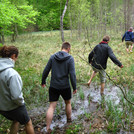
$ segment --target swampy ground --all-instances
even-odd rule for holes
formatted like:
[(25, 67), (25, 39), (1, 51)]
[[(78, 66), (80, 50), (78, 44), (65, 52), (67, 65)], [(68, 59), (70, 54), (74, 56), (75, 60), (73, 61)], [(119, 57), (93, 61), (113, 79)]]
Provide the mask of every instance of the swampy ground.
[[(134, 53), (127, 53), (125, 47), (125, 43), (121, 41), (121, 35), (124, 33), (120, 33), (116, 34), (109, 31), (108, 32), (111, 38), (109, 44), (117, 58), (121, 61), (124, 66), (122, 69), (117, 66), (109, 59), (108, 60), (106, 72), (108, 73), (107, 78), (105, 90), (105, 101), (101, 99), (100, 92), (100, 84), (98, 75), (94, 78), (90, 86), (90, 88), (84, 85), (89, 79), (92, 73), (92, 68), (88, 63), (88, 55), (92, 50), (101, 40), (101, 35), (99, 39), (97, 34), (89, 39), (90, 45), (87, 41), (84, 36), (80, 38), (77, 35), (77, 31), (72, 33), (71, 34), (69, 30), (64, 32), (66, 41), (70, 42), (72, 46), (70, 54), (74, 57), (76, 73), (77, 82), (77, 86), (78, 92), (72, 98), (72, 118), (73, 122), (69, 124), (66, 124), (65, 107), (62, 98), (60, 98), (55, 111), (53, 121), (51, 127), (54, 134), (71, 134), (106, 133), (134, 133), (134, 106), (126, 101), (119, 87), (120, 86), (123, 90), (126, 96), (130, 101), (134, 103)], [(23, 82), (23, 94), (25, 99), (25, 103), (29, 114), (32, 120), (36, 133), (37, 134), (45, 133), (45, 118), (49, 103), (48, 100), (48, 91), (50, 82), (51, 72), (47, 79), (46, 89), (41, 87), (41, 79), (43, 70), (49, 59), (51, 55), (58, 51), (60, 51), (62, 42), (60, 38), (60, 31), (52, 31), (50, 32), (42, 32), (30, 33), (18, 35), (16, 42), (12, 43), (8, 35), (5, 39), (5, 44), (9, 46), (10, 45), (15, 45), (19, 50), (19, 55), (18, 59), (15, 64), (15, 68), (18, 72), (22, 78)], [(0, 115), (0, 134), (8, 134), (11, 122), (6, 119)], [(24, 126), (20, 126), (19, 130), (20, 134), (24, 134)]]
[[(105, 89), (105, 94), (103, 98), (102, 96), (101, 98), (99, 89), (100, 87), (96, 84), (98, 83), (93, 83), (89, 86), (91, 87), (81, 85), (77, 94), (73, 96), (72, 101), (72, 123), (66, 123), (66, 119), (63, 100), (60, 98), (55, 111), (53, 120), (51, 125), (51, 129), (53, 130), (52, 134), (82, 134), (103, 133), (105, 134), (110, 133), (116, 133), (120, 134), (124, 133), (125, 134), (129, 133), (130, 134), (134, 133), (134, 118), (131, 113), (127, 121), (122, 117), (128, 115), (123, 115), (124, 111), (123, 110), (120, 106), (122, 99), (122, 93), (121, 91), (118, 87), (108, 84)], [(48, 107), (48, 106), (47, 102), (46, 105), (39, 107), (33, 109), (29, 111), (29, 114), (32, 119), (36, 133), (37, 134), (45, 134), (46, 130), (45, 125), (46, 127), (45, 120), (45, 114)], [(127, 122), (128, 120), (129, 124), (128, 126)]]

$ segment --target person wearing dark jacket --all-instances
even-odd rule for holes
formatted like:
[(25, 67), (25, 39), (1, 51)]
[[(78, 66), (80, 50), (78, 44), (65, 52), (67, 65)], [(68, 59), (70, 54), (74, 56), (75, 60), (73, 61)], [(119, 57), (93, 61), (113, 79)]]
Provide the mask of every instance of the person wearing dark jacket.
[(127, 52), (129, 52), (129, 46), (132, 46), (130, 48), (130, 52), (132, 52), (133, 45), (134, 39), (134, 35), (133, 31), (132, 33), (133, 29), (131, 26), (128, 31), (126, 31), (122, 38), (122, 42), (123, 42), (125, 38), (126, 48)]
[(71, 120), (71, 114), (72, 110), (71, 105), (71, 88), (69, 80), (70, 77), (71, 84), (73, 89), (73, 93), (74, 95), (77, 91), (76, 86), (76, 78), (74, 60), (73, 58), (69, 53), (71, 47), (69, 43), (68, 42), (64, 42), (62, 45), (62, 50), (52, 55), (49, 60), (43, 72), (42, 77), (42, 84), (41, 82), (42, 87), (45, 87), (46, 85), (46, 79), (51, 69), (51, 80), (49, 90), (49, 100), (50, 104), (48, 110), (46, 114), (46, 128), (48, 133), (51, 132), (50, 126), (53, 118), (53, 114), (55, 109), (60, 95), (61, 95), (65, 102), (66, 106), (65, 111), (66, 109), (67, 122), (70, 122)]
[(122, 63), (118, 60), (117, 59), (113, 52), (111, 48), (108, 44), (110, 40), (110, 37), (108, 36), (104, 36), (103, 39), (103, 41), (101, 42), (96, 46), (95, 47), (91, 52), (88, 57), (88, 60), (91, 65), (92, 65), (93, 71), (93, 72), (90, 79), (87, 84), (89, 85), (87, 86), (89, 86), (92, 80), (96, 74), (98, 72), (99, 72), (101, 85), (101, 89), (100, 94), (103, 95), (104, 95), (104, 89), (106, 77), (106, 73), (105, 70), (107, 67), (107, 63), (108, 57), (118, 66), (122, 68), (123, 67)]

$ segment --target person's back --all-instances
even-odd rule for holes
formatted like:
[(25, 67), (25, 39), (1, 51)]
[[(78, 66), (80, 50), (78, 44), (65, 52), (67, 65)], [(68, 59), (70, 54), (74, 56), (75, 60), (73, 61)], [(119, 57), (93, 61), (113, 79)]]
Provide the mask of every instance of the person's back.
[(104, 41), (103, 41), (99, 43), (93, 50), (89, 55), (88, 60), (89, 58), (89, 63), (93, 62), (92, 63), (92, 66), (96, 68), (97, 69), (106, 69), (107, 67), (107, 60), (109, 56), (110, 58), (116, 65), (121, 66), (121, 63), (118, 61), (111, 48), (108, 44), (108, 42)]
[(108, 56), (108, 45), (105, 43), (101, 44), (99, 44), (95, 47), (94, 52), (94, 58), (92, 64), (95, 68), (100, 69), (104, 68), (105, 70), (106, 68), (106, 67)]
[(32, 124), (32, 122), (29, 116), (28, 115), (25, 105), (22, 90), (22, 81), (20, 76), (17, 71), (13, 69), (16, 60), (17, 60), (19, 52), (17, 48), (14, 46), (2, 46), (4, 47), (0, 47), (0, 57), (1, 55), (0, 62), (0, 114), (2, 115), (9, 120), (13, 121), (10, 129), (10, 133), (13, 134), (17, 134), (19, 128), (19, 124), (25, 125), (25, 128), (26, 134), (34, 134), (34, 130)]
[[(73, 93), (74, 95), (77, 91), (76, 86), (76, 80), (75, 69), (74, 60), (72, 56), (68, 54), (71, 48), (70, 43), (66, 42), (65, 41), (62, 45), (62, 47), (61, 51), (58, 52), (51, 56), (43, 72), (42, 77), (42, 84), (41, 82), (42, 87), (45, 87), (46, 85), (46, 79), (51, 69), (51, 80), (49, 90), (49, 103), (50, 101), (49, 107), (46, 114), (46, 127), (47, 133), (50, 133), (51, 131), (50, 126), (53, 118), (53, 114), (60, 96), (62, 97), (66, 105), (64, 106), (66, 107), (65, 109), (67, 118), (67, 122), (70, 122), (71, 120), (71, 114), (72, 110), (71, 105), (71, 98), (72, 96), (70, 83), (71, 80), (71, 84), (73, 88)], [(70, 81), (69, 80), (70, 78)]]
[[(51, 82), (50, 86), (53, 87), (59, 88), (58, 89), (62, 87), (63, 88), (68, 88), (70, 86), (69, 81), (69, 75), (71, 71), (71, 68), (70, 68), (73, 61), (73, 57), (67, 53), (63, 51), (60, 51), (58, 52), (52, 56), (51, 57), (52, 67)], [(76, 72), (71, 72), (74, 73)]]
[(133, 45), (134, 39), (134, 35), (132, 31), (133, 29), (131, 26), (128, 31), (126, 31), (122, 38), (122, 42), (123, 42), (125, 38), (126, 49), (128, 53), (129, 51), (129, 46), (132, 46), (130, 48), (130, 52), (132, 52)]
[(68, 52), (61, 50), (63, 51), (60, 51), (51, 56), (43, 72), (42, 79), (42, 85), (46, 83), (46, 79), (50, 70), (51, 70), (51, 78), (50, 87), (52, 87), (58, 89), (68, 88), (70, 87), (69, 78), (70, 76), (71, 83), (74, 90), (76, 89), (76, 79), (75, 72), (74, 59)]
[(122, 39), (122, 42), (125, 38), (125, 41), (133, 41), (133, 34), (132, 30), (127, 30), (129, 31), (126, 31)]
[(100, 42), (90, 53), (88, 57), (88, 60), (91, 65), (92, 65), (93, 71), (93, 72), (90, 79), (87, 84), (89, 86), (92, 80), (95, 76), (98, 71), (99, 73), (101, 85), (101, 90), (100, 92), (103, 97), (104, 94), (104, 89), (106, 77), (106, 73), (105, 70), (107, 67), (107, 60), (109, 56), (110, 58), (114, 63), (120, 67), (123, 67), (120, 61), (118, 60), (117, 59), (114, 54), (110, 46), (108, 46), (109, 40), (110, 42), (110, 37), (108, 36), (104, 36), (103, 39), (104, 40)]
[[(14, 65), (14, 63), (12, 59), (8, 58), (0, 58), (0, 88), (1, 86), (0, 95), (0, 110), (5, 111), (13, 110), (14, 109), (22, 105), (24, 105), (24, 99), (21, 92), (22, 82), (20, 75), (13, 69)], [(17, 81), (20, 81), (20, 84), (17, 85), (16, 84)], [(12, 83), (9, 82), (12, 81)], [(15, 93), (15, 94), (12, 93), (16, 92)], [(19, 85), (19, 87), (17, 86)]]

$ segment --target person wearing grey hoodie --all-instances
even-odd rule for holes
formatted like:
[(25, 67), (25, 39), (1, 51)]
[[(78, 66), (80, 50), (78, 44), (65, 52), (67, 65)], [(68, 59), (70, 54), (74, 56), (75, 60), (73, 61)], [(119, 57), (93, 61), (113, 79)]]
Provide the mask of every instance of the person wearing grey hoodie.
[(14, 46), (4, 46), (0, 48), (0, 57), (1, 55), (0, 62), (0, 114), (2, 115), (13, 122), (11, 126), (10, 133), (13, 134), (17, 134), (19, 127), (19, 123), (25, 125), (26, 131), (27, 134), (34, 134), (34, 130), (32, 124), (32, 123), (27, 113), (27, 111), (25, 107), (25, 104), (22, 91), (22, 86), (23, 86), (21, 78), (17, 71), (13, 69), (14, 67), (15, 61), (17, 60), (18, 54), (19, 53), (17, 48)]
[(75, 68), (74, 61), (73, 57), (69, 54), (71, 47), (70, 43), (66, 42), (65, 41), (62, 45), (62, 50), (52, 55), (49, 60), (43, 72), (42, 77), (42, 84), (41, 82), (42, 87), (45, 87), (46, 85), (46, 78), (47, 78), (50, 71), (51, 69), (51, 80), (49, 90), (49, 100), (50, 104), (48, 110), (46, 114), (46, 127), (47, 133), (51, 133), (51, 131), (50, 126), (53, 118), (53, 114), (55, 109), (60, 95), (61, 95), (65, 102), (66, 106), (66, 110), (67, 122), (70, 122), (71, 120), (71, 114), (72, 110), (71, 105), (71, 88), (69, 80), (71, 81), (71, 84), (73, 89), (73, 93), (74, 95), (77, 91), (76, 86), (76, 81)]

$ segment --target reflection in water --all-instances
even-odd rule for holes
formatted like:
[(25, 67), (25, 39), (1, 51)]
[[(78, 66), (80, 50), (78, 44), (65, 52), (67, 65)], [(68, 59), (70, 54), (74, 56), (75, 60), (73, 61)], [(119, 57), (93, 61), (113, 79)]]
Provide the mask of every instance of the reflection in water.
[[(98, 105), (101, 104), (101, 98), (100, 91), (100, 87), (96, 89), (96, 86), (92, 84), (91, 83), (90, 88), (85, 86), (81, 86), (82, 91), (83, 89), (84, 94), (84, 98), (82, 101), (79, 96), (79, 91), (73, 96), (72, 101), (72, 102), (74, 106), (72, 108), (72, 120), (74, 120), (78, 118), (78, 116), (79, 116), (86, 113), (90, 113), (96, 111)], [(111, 100), (116, 105), (118, 105), (120, 101), (120, 97), (121, 93), (120, 89), (117, 87), (111, 86), (113, 85), (107, 85), (109, 86), (105, 87), (104, 96), (105, 94), (105, 99), (106, 101)], [(51, 129), (53, 129), (55, 127), (59, 127), (59, 128), (63, 127), (66, 123), (66, 116), (64, 108), (65, 107), (63, 103), (63, 105), (62, 108), (59, 108), (64, 110), (60, 111), (59, 115), (58, 116), (55, 112), (54, 117), (51, 125)], [(47, 129), (45, 128), (43, 128), (42, 131), (43, 132)]]

